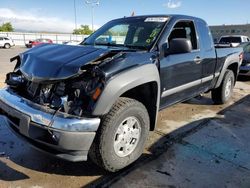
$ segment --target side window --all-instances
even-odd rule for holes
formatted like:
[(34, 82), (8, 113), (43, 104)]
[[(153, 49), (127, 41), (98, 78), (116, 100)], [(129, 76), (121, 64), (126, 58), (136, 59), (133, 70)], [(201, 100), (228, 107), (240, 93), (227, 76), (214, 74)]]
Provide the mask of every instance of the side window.
[(177, 38), (185, 38), (190, 40), (192, 45), (192, 49), (194, 50), (198, 49), (198, 44), (197, 39), (196, 32), (193, 21), (178, 21), (180, 22), (176, 23), (171, 32), (169, 36), (168, 41), (169, 43), (172, 39)]
[(8, 38), (4, 38), (4, 40), (10, 40)]
[(4, 40), (2, 39), (4, 38), (0, 37), (0, 41)]

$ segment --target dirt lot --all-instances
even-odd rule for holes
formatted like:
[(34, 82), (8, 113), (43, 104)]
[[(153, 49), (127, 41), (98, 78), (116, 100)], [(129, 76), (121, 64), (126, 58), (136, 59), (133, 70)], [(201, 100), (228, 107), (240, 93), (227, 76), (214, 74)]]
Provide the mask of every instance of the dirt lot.
[[(249, 142), (248, 133), (250, 130), (247, 125), (249, 125), (250, 115), (249, 107), (250, 79), (246, 78), (240, 78), (234, 90), (234, 95), (232, 100), (226, 105), (213, 105), (211, 100), (208, 94), (174, 106), (159, 113), (158, 119), (157, 130), (151, 134), (147, 147), (143, 155), (138, 162), (120, 172), (113, 174), (105, 172), (90, 162), (74, 163), (66, 162), (41, 153), (35, 150), (12, 134), (7, 128), (5, 124), (4, 119), (0, 118), (0, 188), (5, 187), (83, 187), (88, 186), (93, 187), (98, 186), (129, 187), (242, 187), (250, 187), (250, 156), (250, 151), (247, 145)], [(3, 87), (4, 78), (4, 74), (12, 70), (14, 64), (8, 63), (8, 59), (18, 53), (27, 49), (24, 48), (14, 48), (9, 50), (0, 49), (0, 83)]]

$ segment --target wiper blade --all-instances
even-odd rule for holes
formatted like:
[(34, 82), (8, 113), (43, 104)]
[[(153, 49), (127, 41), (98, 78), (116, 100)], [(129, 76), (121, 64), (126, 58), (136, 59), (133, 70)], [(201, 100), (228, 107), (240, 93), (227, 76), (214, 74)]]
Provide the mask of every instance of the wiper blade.
[(124, 45), (116, 44), (112, 43), (108, 42), (109, 43), (94, 43), (94, 45), (98, 45), (109, 46), (119, 46), (119, 47)]

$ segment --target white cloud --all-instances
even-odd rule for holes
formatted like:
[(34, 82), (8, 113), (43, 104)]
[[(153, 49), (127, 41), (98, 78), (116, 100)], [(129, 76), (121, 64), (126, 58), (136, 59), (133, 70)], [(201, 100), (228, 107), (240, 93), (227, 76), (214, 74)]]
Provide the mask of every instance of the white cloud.
[(164, 6), (171, 9), (179, 8), (181, 5), (182, 4), (181, 1), (174, 1), (170, 0), (166, 3), (162, 5)]
[(24, 11), (26, 12), (18, 11), (14, 11), (10, 9), (6, 8), (0, 8), (0, 25), (4, 22), (11, 22), (14, 28), (18, 30), (37, 31), (61, 32), (72, 32), (75, 27), (75, 26), (74, 22), (69, 21), (65, 20), (55, 17), (45, 17), (40, 15), (36, 15), (29, 12), (35, 12), (33, 11)]

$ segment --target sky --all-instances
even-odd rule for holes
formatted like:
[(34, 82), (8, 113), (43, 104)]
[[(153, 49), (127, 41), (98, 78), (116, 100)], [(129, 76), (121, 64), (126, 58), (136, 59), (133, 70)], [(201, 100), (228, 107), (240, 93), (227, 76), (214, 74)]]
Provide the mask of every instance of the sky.
[[(250, 23), (250, 0), (99, 0), (100, 2), (98, 6), (94, 6), (93, 10), (94, 20), (94, 28), (96, 29), (112, 19), (118, 18), (126, 16), (130, 16), (133, 11), (136, 15), (155, 14), (182, 14), (194, 16), (202, 18), (210, 25), (235, 24), (243, 24)], [(85, 0), (0, 0), (0, 24), (10, 21), (16, 30), (37, 31), (43, 31), (56, 32), (71, 33), (75, 27), (75, 12), (76, 14), (77, 29), (82, 25), (91, 25), (91, 6), (86, 4)], [(76, 6), (76, 13), (74, 10), (74, 1)], [(87, 0), (92, 2), (98, 0)]]

